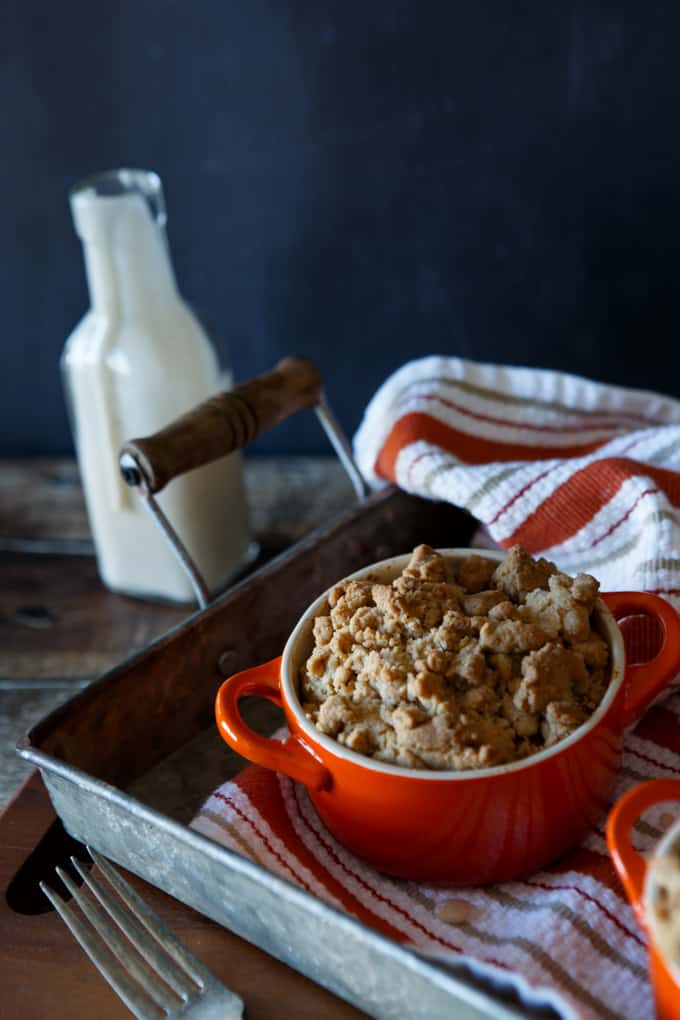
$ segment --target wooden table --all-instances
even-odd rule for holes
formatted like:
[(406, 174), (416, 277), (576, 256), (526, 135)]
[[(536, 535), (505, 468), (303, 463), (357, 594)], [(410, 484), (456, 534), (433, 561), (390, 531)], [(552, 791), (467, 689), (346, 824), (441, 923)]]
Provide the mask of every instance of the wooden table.
[[(42, 460), (26, 462), (0, 461), (0, 804), (15, 796), (0, 818), (0, 989), (0, 1016), (39, 1020), (97, 1016), (98, 1020), (131, 1015), (86, 959), (53, 911), (34, 913), (43, 906), (35, 891), (39, 877), (52, 881), (55, 858), (68, 853), (68, 838), (62, 833), (38, 775), (32, 775), (17, 793), (16, 788), (28, 771), (14, 753), (14, 742), (31, 724), (85, 684), (185, 617), (189, 609), (127, 598), (108, 592), (99, 581), (75, 464), (66, 460)], [(247, 1018), (349, 1018), (363, 1015), (249, 944), (133, 876), (133, 884), (171, 927), (213, 971), (244, 998)], [(353, 501), (351, 489), (336, 461), (326, 458), (252, 459), (246, 462), (246, 481), (253, 510), (253, 526), (266, 558)]]

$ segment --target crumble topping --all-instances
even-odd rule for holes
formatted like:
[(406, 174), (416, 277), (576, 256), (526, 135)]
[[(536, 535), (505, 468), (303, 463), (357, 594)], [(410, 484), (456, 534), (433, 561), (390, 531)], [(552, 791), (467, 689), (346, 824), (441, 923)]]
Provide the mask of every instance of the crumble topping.
[(672, 961), (676, 967), (680, 965), (680, 852), (676, 843), (666, 854), (655, 854), (650, 863), (650, 876), (655, 882), (655, 899), (648, 911), (648, 919), (654, 940), (666, 959)]
[(609, 680), (609, 651), (606, 643), (591, 627), (591, 616), (598, 593), (599, 583), (589, 575), (567, 576), (545, 559), (535, 560), (519, 546), (513, 547), (501, 563), (473, 554), (463, 561), (454, 577), (445, 558), (426, 545), (419, 545), (402, 573), (389, 585), (365, 580), (343, 580), (331, 589), (327, 612), (313, 621), (314, 649), (301, 670), (301, 700), (306, 717), (320, 730), (348, 748), (375, 759), (412, 768), (460, 770), (494, 766), (523, 758), (561, 741), (590, 717), (601, 701)]

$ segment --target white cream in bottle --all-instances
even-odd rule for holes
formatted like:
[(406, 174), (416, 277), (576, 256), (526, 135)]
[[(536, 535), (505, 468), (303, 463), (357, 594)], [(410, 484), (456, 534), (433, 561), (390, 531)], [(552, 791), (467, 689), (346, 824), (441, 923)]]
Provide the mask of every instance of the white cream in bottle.
[[(190, 601), (194, 597), (192, 585), (136, 491), (128, 489), (119, 474), (119, 450), (126, 440), (151, 434), (227, 385), (210, 341), (177, 290), (164, 230), (165, 216), (160, 179), (146, 172), (121, 170), (99, 175), (73, 190), (71, 201), (75, 227), (83, 243), (91, 307), (66, 342), (62, 364), (82, 482), (102, 580), (110, 589), (127, 594)], [(223, 585), (248, 561), (251, 543), (239, 452), (171, 481), (157, 500), (187, 547), (213, 592)]]

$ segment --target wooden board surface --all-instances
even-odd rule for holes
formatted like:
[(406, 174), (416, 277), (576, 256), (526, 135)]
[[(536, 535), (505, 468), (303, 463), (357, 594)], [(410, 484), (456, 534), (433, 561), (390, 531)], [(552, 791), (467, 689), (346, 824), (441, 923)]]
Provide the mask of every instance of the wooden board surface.
[[(76, 1017), (95, 1017), (99, 1020), (122, 1020), (131, 1014), (90, 963), (53, 910), (37, 914), (22, 913), (18, 910), (34, 909), (40, 900), (35, 888), (39, 877), (60, 888), (53, 871), (60, 855), (67, 859), (70, 850), (65, 840), (53, 839), (42, 859), (35, 850), (56, 819), (40, 777), (34, 772), (0, 818), (0, 986), (2, 993), (0, 1016), (25, 1020), (71, 1020)], [(129, 873), (124, 875), (170, 928), (221, 980), (241, 996), (246, 1005), (246, 1020), (319, 1020), (352, 1020), (365, 1015), (253, 946)], [(32, 869), (25, 864), (32, 854), (38, 865)], [(15, 880), (23, 864), (24, 875)]]

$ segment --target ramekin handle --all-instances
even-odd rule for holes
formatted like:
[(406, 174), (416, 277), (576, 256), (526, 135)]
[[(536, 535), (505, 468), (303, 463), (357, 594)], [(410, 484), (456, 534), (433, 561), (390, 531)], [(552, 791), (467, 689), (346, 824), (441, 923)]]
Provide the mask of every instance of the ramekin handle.
[(646, 860), (632, 847), (631, 836), (633, 827), (643, 812), (654, 805), (669, 800), (680, 800), (680, 780), (660, 779), (647, 782), (634, 787), (615, 804), (608, 817), (606, 828), (607, 843), (613, 862), (640, 923), (644, 926), (646, 922), (643, 902), (644, 884), (647, 867)]
[(251, 730), (241, 716), (239, 704), (240, 699), (247, 696), (264, 697), (283, 708), (280, 690), (280, 672), (281, 658), (279, 657), (262, 665), (237, 673), (223, 682), (218, 691), (215, 704), (215, 714), (220, 735), (230, 747), (248, 760), (286, 775), (315, 791), (330, 787), (332, 774), (294, 734), (284, 741), (264, 737)]
[(662, 640), (660, 649), (656, 656), (647, 662), (627, 666), (625, 675), (626, 689), (623, 726), (626, 727), (635, 723), (654, 700), (680, 671), (680, 616), (668, 602), (657, 595), (646, 592), (615, 592), (601, 594), (603, 600), (617, 621), (635, 613), (656, 617), (662, 629)]

